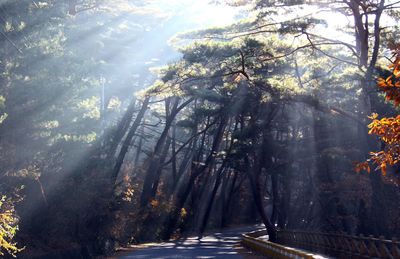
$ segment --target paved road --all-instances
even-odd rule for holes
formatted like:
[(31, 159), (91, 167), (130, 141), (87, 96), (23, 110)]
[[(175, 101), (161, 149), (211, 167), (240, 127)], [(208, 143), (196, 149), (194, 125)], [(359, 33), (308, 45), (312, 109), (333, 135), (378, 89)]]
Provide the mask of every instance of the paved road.
[(177, 241), (162, 243), (156, 246), (146, 248), (131, 252), (127, 252), (116, 257), (118, 258), (125, 259), (133, 258), (138, 259), (148, 259), (146, 258), (157, 259), (184, 258), (232, 258), (234, 259), (243, 258), (244, 253), (239, 244), (240, 240), (240, 234), (257, 229), (257, 227), (245, 227), (232, 229), (206, 236), (199, 240), (195, 237), (192, 237)]

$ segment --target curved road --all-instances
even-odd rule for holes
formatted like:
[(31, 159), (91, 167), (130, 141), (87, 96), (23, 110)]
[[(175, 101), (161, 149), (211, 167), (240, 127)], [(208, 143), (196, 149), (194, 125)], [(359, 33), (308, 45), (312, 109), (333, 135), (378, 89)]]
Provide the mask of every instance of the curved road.
[(252, 226), (250, 227), (244, 227), (226, 230), (219, 233), (214, 233), (206, 236), (199, 240), (197, 237), (191, 237), (177, 241), (161, 243), (156, 246), (145, 248), (130, 252), (124, 252), (113, 258), (130, 259), (128, 258), (143, 259), (148, 259), (146, 258), (157, 259), (184, 258), (231, 258), (235, 259), (242, 258), (262, 258), (264, 257), (254, 255), (242, 248), (240, 244), (241, 234), (261, 228), (257, 226)]

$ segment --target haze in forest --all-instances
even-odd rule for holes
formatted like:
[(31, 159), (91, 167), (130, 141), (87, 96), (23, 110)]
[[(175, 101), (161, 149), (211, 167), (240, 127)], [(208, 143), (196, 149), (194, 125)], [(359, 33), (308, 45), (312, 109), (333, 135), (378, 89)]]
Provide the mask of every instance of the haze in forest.
[[(339, 256), (326, 248), (318, 250), (294, 237), (300, 233), (324, 235), (334, 232), (349, 240), (381, 248), (379, 252), (400, 249), (395, 241), (360, 237), (359, 234), (399, 238), (400, 226), (398, 161), (400, 142), (398, 108), (400, 101), (399, 1), (382, 0), (239, 0), (204, 1), (164, 0), (59, 0), (3, 0), (0, 6), (0, 256), (23, 258), (95, 258), (99, 256), (120, 256), (117, 251), (151, 242), (161, 249), (182, 249), (182, 257), (194, 247), (194, 254), (209, 243), (213, 257), (252, 252), (246, 249), (234, 251), (244, 231), (258, 230), (270, 242), (332, 256)], [(227, 251), (219, 252), (218, 243)]]

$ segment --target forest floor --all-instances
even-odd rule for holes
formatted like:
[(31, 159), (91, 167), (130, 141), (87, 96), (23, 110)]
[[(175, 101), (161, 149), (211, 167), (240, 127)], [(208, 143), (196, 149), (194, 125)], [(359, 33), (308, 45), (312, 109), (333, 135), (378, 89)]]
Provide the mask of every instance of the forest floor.
[(174, 241), (159, 243), (154, 243), (138, 245), (125, 248), (112, 257), (108, 257), (108, 259), (127, 259), (131, 258), (144, 259), (150, 258), (155, 259), (184, 258), (236, 258), (253, 259), (266, 258), (243, 247), (240, 242), (242, 233), (253, 231), (261, 227), (259, 226), (248, 226), (246, 227), (233, 228), (214, 233), (210, 233), (199, 239), (196, 237), (190, 237)]

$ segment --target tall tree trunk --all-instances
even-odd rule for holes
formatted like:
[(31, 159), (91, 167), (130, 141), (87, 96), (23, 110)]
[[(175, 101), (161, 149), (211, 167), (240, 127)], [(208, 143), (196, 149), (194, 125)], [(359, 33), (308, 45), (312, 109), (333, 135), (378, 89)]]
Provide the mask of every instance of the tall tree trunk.
[(216, 174), (216, 179), (211, 193), (206, 204), (205, 212), (203, 218), (202, 218), (199, 230), (199, 237), (201, 238), (207, 226), (211, 212), (212, 207), (215, 199), (216, 194), (220, 185), (221, 181), (222, 174), (225, 168), (225, 163), (226, 159), (224, 161), (220, 167)]
[(288, 168), (285, 172), (283, 177), (282, 178), (283, 196), (282, 194), (281, 201), (282, 201), (281, 206), (281, 214), (278, 221), (278, 227), (281, 229), (285, 229), (288, 222), (288, 216), (290, 213), (289, 208), (290, 210), (290, 206), (291, 194), (292, 192), (290, 184), (291, 178), (290, 174), (291, 170)]
[[(193, 161), (191, 168), (189, 181), (184, 187), (183, 191), (178, 193), (174, 202), (173, 211), (169, 215), (166, 222), (165, 226), (166, 226), (162, 236), (164, 240), (168, 240), (172, 234), (178, 221), (180, 213), (188, 197), (191, 192), (194, 185), (195, 181), (199, 175), (201, 175), (214, 165), (215, 156), (218, 152), (222, 141), (227, 119), (223, 117), (220, 122), (214, 137), (211, 150), (204, 163), (204, 165), (198, 165), (199, 161)], [(206, 131), (203, 136), (201, 141), (200, 148), (203, 149), (204, 147)], [(199, 154), (203, 152), (202, 150), (199, 150)], [(199, 159), (199, 156), (196, 157)]]
[(135, 110), (136, 99), (132, 99), (124, 115), (118, 124), (116, 131), (111, 131), (113, 132), (109, 133), (113, 135), (106, 137), (110, 140), (106, 144), (107, 157), (108, 159), (112, 159), (112, 158), (115, 154), (118, 146), (121, 142), (127, 131), (132, 120)]
[(171, 112), (170, 107), (171, 99), (167, 99), (165, 104), (166, 108), (165, 107), (166, 113), (166, 121), (165, 126), (159, 138), (158, 139), (151, 156), (146, 162), (148, 165), (146, 172), (141, 195), (140, 202), (141, 207), (145, 207), (151, 201), (152, 197), (154, 183), (158, 181), (157, 179), (157, 175), (160, 169), (162, 163), (161, 159), (162, 159), (161, 154), (164, 149), (170, 128), (174, 119), (176, 115), (175, 111), (179, 103), (179, 99), (175, 98)]
[(161, 157), (161, 153), (164, 147), (168, 133), (172, 124), (179, 112), (194, 100), (193, 98), (188, 99), (180, 105), (179, 104), (180, 98), (176, 97), (173, 101), (173, 105), (170, 111), (169, 108), (169, 103), (166, 104), (166, 116), (167, 114), (166, 123), (164, 129), (156, 144), (156, 145), (152, 154), (148, 161), (148, 168), (147, 168), (144, 182), (140, 200), (140, 205), (143, 209), (149, 203), (152, 198), (152, 192), (154, 184), (158, 181), (157, 173), (162, 165)]
[(172, 156), (171, 160), (172, 166), (172, 172), (173, 182), (175, 182), (177, 181), (178, 173), (177, 165), (176, 150), (176, 124), (175, 122), (172, 126), (172, 132), (171, 136), (172, 140), (171, 148)]
[(223, 203), (221, 219), (221, 228), (223, 228), (227, 226), (228, 220), (230, 216), (230, 206), (232, 199), (232, 198), (235, 193), (235, 187), (238, 176), (238, 171), (235, 170), (233, 173), (233, 179), (231, 180), (231, 184), (227, 191), (227, 195), (226, 199)]
[[(267, 162), (271, 160), (270, 147), (268, 140), (268, 135), (267, 137), (264, 132), (262, 135), (262, 140), (260, 148), (253, 153), (253, 166), (251, 166), (251, 163), (248, 157), (244, 157), (245, 166), (249, 180), (254, 202), (257, 210), (267, 230), (269, 236), (269, 240), (273, 242), (277, 241), (277, 231), (275, 227), (271, 222), (264, 208), (262, 197), (260, 182), (261, 182), (260, 175), (261, 177), (262, 169), (269, 163)], [(265, 128), (262, 129), (265, 131)]]
[[(245, 162), (246, 166), (244, 167), (248, 169), (248, 177), (250, 184), (250, 186), (255, 206), (260, 216), (262, 221), (266, 228), (269, 236), (269, 240), (273, 242), (277, 241), (277, 231), (276, 229), (271, 222), (267, 215), (263, 204), (261, 191), (260, 182), (258, 178), (258, 174), (261, 169), (256, 166), (253, 168), (250, 167), (250, 163), (247, 158), (245, 158)], [(254, 163), (257, 164), (256, 160)]]
[(114, 182), (115, 182), (117, 178), (124, 159), (127, 152), (134, 136), (138, 128), (139, 127), (144, 116), (146, 111), (147, 111), (150, 98), (149, 96), (146, 96), (142, 104), (142, 106), (133, 123), (129, 130), (129, 131), (123, 143), (115, 164), (111, 175), (113, 183)]
[[(159, 166), (158, 170), (157, 170), (155, 179), (153, 184), (151, 193), (150, 194), (150, 199), (154, 199), (156, 195), (163, 168), (162, 166)], [(165, 145), (164, 150), (161, 155), (159, 163), (162, 164), (163, 164), (168, 154), (168, 151), (170, 147), (172, 139), (168, 137)]]
[(280, 217), (281, 211), (280, 213), (281, 207), (279, 194), (278, 187), (279, 189), (278, 182), (278, 172), (272, 172), (271, 175), (271, 179), (272, 199), (273, 203), (272, 205), (273, 209), (271, 217), (271, 221), (273, 225), (277, 224), (278, 220)]
[(138, 170), (139, 161), (140, 155), (142, 151), (143, 141), (144, 135), (143, 137), (144, 131), (144, 126), (142, 126), (140, 132), (141, 135), (138, 136), (139, 140), (138, 146), (136, 150), (136, 153), (134, 161), (134, 168), (132, 174), (134, 177), (137, 174)]
[(181, 211), (191, 191), (197, 176), (196, 175), (195, 173), (191, 173), (189, 177), (189, 179), (187, 183), (183, 185), (183, 187), (180, 192), (179, 190), (174, 200), (173, 210), (169, 213), (169, 214), (164, 225), (165, 226), (162, 235), (162, 239), (165, 240), (169, 240), (174, 231), (180, 216)]

